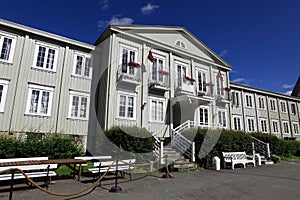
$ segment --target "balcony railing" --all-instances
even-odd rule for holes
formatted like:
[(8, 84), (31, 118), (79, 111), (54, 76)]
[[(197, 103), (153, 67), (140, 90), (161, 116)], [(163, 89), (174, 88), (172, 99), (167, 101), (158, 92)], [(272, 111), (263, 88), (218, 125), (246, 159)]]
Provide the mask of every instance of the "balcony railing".
[(126, 81), (135, 83), (140, 82), (141, 82), (141, 66), (132, 66), (121, 64), (119, 67), (117, 77), (118, 75), (118, 81)]
[(158, 88), (165, 89), (169, 88), (170, 84), (169, 83), (169, 75), (165, 74), (167, 75), (156, 76), (156, 78), (154, 75), (154, 78), (150, 72), (149, 77), (149, 87)]

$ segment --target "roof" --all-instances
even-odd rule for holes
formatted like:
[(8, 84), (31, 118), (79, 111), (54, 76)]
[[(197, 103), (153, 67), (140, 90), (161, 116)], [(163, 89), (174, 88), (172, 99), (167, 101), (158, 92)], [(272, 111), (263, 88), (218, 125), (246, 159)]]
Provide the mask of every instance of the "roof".
[(294, 88), (291, 94), (291, 96), (298, 97), (300, 97), (300, 76), (299, 76)]
[(241, 89), (246, 90), (250, 92), (255, 92), (261, 94), (267, 95), (275, 97), (278, 97), (291, 100), (300, 102), (300, 98), (298, 97), (294, 97), (287, 95), (270, 91), (269, 91), (262, 89), (256, 88), (249, 86), (239, 84), (231, 82), (230, 83), (230, 87), (233, 89)]
[[(186, 28), (177, 26), (171, 26), (151, 25), (109, 25), (96, 41), (94, 44), (96, 46), (108, 37), (113, 33), (117, 33), (130, 34), (130, 36), (143, 40), (149, 40), (149, 39), (137, 34), (137, 33), (133, 32), (133, 30), (141, 30), (146, 31), (148, 30), (152, 32), (155, 31), (171, 31), (178, 32), (188, 37), (195, 44), (201, 47), (206, 50), (209, 55), (213, 57), (213, 59), (221, 64), (221, 67), (225, 67), (227, 70), (231, 70), (232, 68), (230, 65), (200, 40), (189, 31)], [(154, 39), (152, 42), (155, 43)]]
[(5, 20), (0, 18), (0, 25), (4, 26), (17, 30), (22, 31), (26, 33), (33, 34), (51, 39), (52, 40), (54, 40), (72, 45), (91, 50), (94, 50), (95, 47), (93, 45), (78, 41), (65, 37), (55, 34), (40, 30), (26, 26), (9, 21)]

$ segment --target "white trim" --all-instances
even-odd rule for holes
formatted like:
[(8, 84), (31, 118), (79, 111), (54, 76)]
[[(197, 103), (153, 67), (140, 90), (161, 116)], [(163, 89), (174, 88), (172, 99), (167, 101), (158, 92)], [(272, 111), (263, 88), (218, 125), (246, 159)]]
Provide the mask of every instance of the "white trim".
[[(232, 130), (241, 131), (243, 131), (242, 116), (238, 115), (232, 115)], [(239, 119), (240, 127), (240, 129), (235, 129), (235, 124), (234, 120), (235, 118)]]
[[(284, 134), (290, 134), (291, 133), (290, 129), (289, 122), (285, 120), (283, 120), (282, 123), (283, 131), (282, 129), (283, 133)], [(288, 129), (286, 133), (285, 127), (285, 124), (286, 124)]]
[[(116, 118), (118, 119), (135, 120), (136, 120), (136, 113), (137, 101), (136, 97), (137, 99), (137, 94), (132, 92), (127, 92), (119, 90), (117, 90), (117, 101), (116, 106), (117, 104), (117, 109)], [(125, 117), (121, 116), (119, 116), (120, 102), (120, 95), (126, 96), (125, 114)], [(133, 97), (133, 116), (132, 118), (128, 117), (126, 117), (128, 105), (127, 102), (128, 97)]]
[[(275, 119), (273, 119), (271, 120), (272, 124), (272, 127), (271, 132), (276, 135), (277, 134), (279, 134), (279, 120)], [(274, 122), (278, 123), (277, 124), (277, 132), (275, 132), (274, 127)]]
[[(83, 120), (88, 120), (89, 118), (90, 99), (90, 94), (83, 92), (74, 91), (70, 90), (69, 93), (69, 102), (68, 117), (67, 117), (68, 119)], [(72, 107), (73, 99), (74, 95), (75, 97), (79, 97), (79, 101), (77, 110), (78, 116), (72, 116)], [(80, 117), (80, 108), (83, 96), (85, 98), (87, 98), (87, 103), (85, 113), (86, 111), (86, 117)]]
[[(246, 117), (247, 132), (255, 132), (256, 130), (256, 124), (255, 117), (249, 116)], [(249, 127), (249, 120), (253, 120), (253, 127), (250, 127), (254, 129), (255, 130), (250, 130)]]
[[(160, 123), (165, 123), (166, 109), (166, 98), (162, 97), (150, 96), (148, 96), (149, 113), (149, 122)], [(162, 118), (163, 118), (162, 120), (156, 119), (158, 120), (153, 120), (152, 117), (152, 101), (156, 101), (158, 103), (163, 103), (163, 109), (162, 107), (163, 113), (161, 114), (163, 114)], [(157, 109), (157, 117), (159, 116), (158, 113), (159, 112)]]
[[(246, 94), (245, 95), (245, 107), (248, 108), (254, 108), (254, 98), (253, 94), (248, 93)], [(248, 103), (247, 99), (248, 101), (249, 99), (249, 105), (247, 105)], [(248, 100), (247, 98), (248, 96)]]
[[(299, 122), (292, 122), (292, 126), (294, 126), (292, 128), (294, 135), (299, 135), (300, 134), (299, 127)], [(297, 130), (295, 130), (295, 124), (297, 126)]]
[[(227, 109), (219, 108), (217, 110), (217, 118), (219, 126), (226, 129), (228, 126), (228, 114)], [(224, 118), (225, 120), (225, 127), (224, 124)], [(220, 124), (220, 120), (222, 121)], [(221, 117), (221, 119), (219, 118)], [(221, 113), (221, 116), (220, 115)]]
[[(273, 112), (277, 112), (277, 103), (275, 98), (271, 98), (269, 99), (270, 111)], [(272, 109), (272, 103), (271, 102), (275, 103), (274, 104), (273, 108), (274, 106), (274, 109)]]
[(9, 81), (5, 80), (1, 80), (0, 78), (0, 85), (4, 86), (3, 87), (1, 99), (0, 106), (0, 111), (1, 113), (4, 112), (5, 104), (7, 96), (8, 87), (9, 83)]
[[(266, 110), (266, 100), (265, 96), (258, 96), (258, 109), (261, 110)], [(262, 108), (260, 107), (261, 103), (261, 99), (262, 101), (263, 108), (262, 106)]]
[[(259, 119), (260, 125), (259, 123), (260, 126), (259, 127), (261, 132), (264, 133), (268, 133), (268, 122), (267, 118), (261, 118)], [(264, 128), (267, 130), (263, 130), (262, 122), (264, 121), (266, 123), (264, 125), (266, 126)]]
[[(92, 55), (90, 54), (77, 51), (74, 51), (73, 54), (73, 67), (72, 76), (75, 77), (89, 79), (93, 78), (92, 77), (92, 70), (93, 62)], [(77, 60), (77, 56), (79, 56), (83, 57), (81, 69), (81, 74), (76, 74), (76, 68)], [(86, 59), (90, 59), (89, 68), (89, 74), (88, 76), (84, 75), (84, 71), (86, 66)]]
[[(288, 110), (287, 105), (287, 104), (285, 100), (280, 100), (280, 111), (283, 113), (287, 113), (287, 108)], [(283, 104), (284, 106), (285, 107), (282, 106)], [(283, 110), (283, 108), (284, 108), (284, 109)]]

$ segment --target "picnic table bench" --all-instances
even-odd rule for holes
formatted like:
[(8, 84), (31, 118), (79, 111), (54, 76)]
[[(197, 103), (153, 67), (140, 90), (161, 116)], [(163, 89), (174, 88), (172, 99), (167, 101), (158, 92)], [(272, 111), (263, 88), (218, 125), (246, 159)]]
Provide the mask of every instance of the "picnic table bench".
[(56, 176), (55, 170), (52, 170), (57, 168), (57, 164), (43, 164), (42, 161), (47, 160), (48, 160), (48, 157), (34, 157), (30, 158), (18, 158), (0, 159), (0, 172), (6, 171), (5, 172), (7, 173), (1, 173), (0, 176), (0, 181), (16, 179), (25, 179), (25, 176), (21, 173), (18, 172), (17, 169), (20, 169), (25, 172), (28, 177), (31, 178), (46, 177), (45, 184), (49, 182), (50, 184), (51, 180), (51, 176)]
[(101, 177), (102, 174), (108, 171), (109, 172), (113, 172), (117, 173), (120, 172), (122, 178), (125, 178), (125, 174), (127, 174), (130, 176), (130, 180), (132, 180), (131, 171), (134, 167), (134, 166), (130, 165), (136, 162), (136, 159), (126, 159), (124, 160), (112, 160), (108, 161), (94, 162), (94, 167), (96, 168), (91, 168), (88, 170), (92, 173), (97, 175), (97, 177)]
[(250, 163), (255, 167), (255, 160), (253, 156), (247, 156), (245, 151), (243, 152), (222, 152), (223, 159), (224, 163), (224, 168), (226, 168), (227, 164), (231, 164), (231, 168), (234, 170), (235, 165), (238, 164), (242, 164), (245, 169), (246, 167), (246, 165)]

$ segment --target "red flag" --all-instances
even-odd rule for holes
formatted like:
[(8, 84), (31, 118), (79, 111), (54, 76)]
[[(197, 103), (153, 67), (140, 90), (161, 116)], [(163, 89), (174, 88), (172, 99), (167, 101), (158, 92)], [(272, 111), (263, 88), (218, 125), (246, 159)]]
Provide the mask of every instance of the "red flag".
[(150, 49), (147, 59), (148, 58), (149, 61), (152, 62), (154, 61), (154, 58)]
[(223, 77), (220, 70), (219, 69), (217, 76), (218, 79), (219, 77), (222, 82), (223, 82)]

